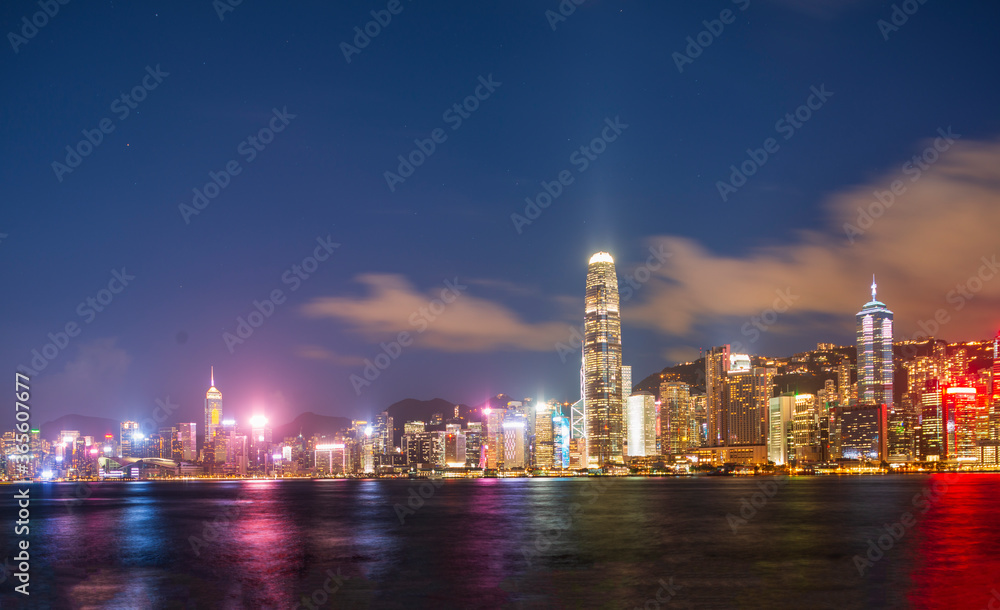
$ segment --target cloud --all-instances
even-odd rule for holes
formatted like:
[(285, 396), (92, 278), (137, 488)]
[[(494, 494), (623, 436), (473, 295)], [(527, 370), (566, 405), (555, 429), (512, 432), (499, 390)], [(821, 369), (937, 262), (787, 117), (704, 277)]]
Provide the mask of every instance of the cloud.
[(350, 356), (338, 354), (324, 347), (312, 345), (304, 345), (296, 348), (296, 354), (302, 358), (326, 361), (338, 365), (352, 366), (364, 364), (364, 359), (359, 356)]
[(556, 343), (567, 338), (568, 324), (560, 322), (533, 323), (522, 320), (517, 314), (501, 304), (471, 295), (466, 287), (450, 292), (441, 288), (422, 293), (402, 276), (393, 274), (363, 274), (354, 278), (369, 289), (369, 294), (361, 297), (318, 297), (302, 307), (302, 312), (308, 317), (337, 319), (347, 324), (351, 330), (372, 341), (380, 341), (395, 337), (400, 331), (407, 331), (414, 335), (414, 346), (451, 352), (484, 352), (500, 350), (553, 351)]
[(664, 353), (664, 358), (671, 363), (680, 363), (689, 362), (697, 360), (700, 356), (699, 350), (697, 348), (688, 346), (678, 346), (666, 349)]
[[(896, 337), (912, 336), (921, 321), (931, 320), (940, 309), (949, 319), (936, 334), (940, 338), (960, 340), (992, 336), (1000, 320), (996, 313), (1000, 300), (1000, 242), (997, 238), (1000, 221), (1000, 141), (979, 142), (959, 140), (919, 177), (903, 172), (902, 163), (869, 183), (849, 188), (830, 197), (826, 203), (829, 221), (825, 228), (780, 236), (786, 244), (759, 248), (739, 257), (717, 255), (691, 239), (674, 236), (653, 237), (652, 241), (674, 254), (638, 294), (638, 301), (623, 309), (624, 321), (678, 336), (691, 336), (697, 326), (724, 318), (758, 316), (778, 302), (782, 292), (789, 291), (794, 300), (775, 328), (812, 314), (825, 314), (844, 321), (841, 330), (854, 327), (854, 315), (868, 299), (872, 273), (877, 275), (878, 297), (895, 312)], [(906, 190), (877, 218), (866, 220), (864, 210), (880, 211), (874, 192), (886, 192), (897, 179)], [(814, 327), (794, 329), (810, 337), (824, 334)], [(847, 224), (864, 230), (862, 235), (848, 239)]]

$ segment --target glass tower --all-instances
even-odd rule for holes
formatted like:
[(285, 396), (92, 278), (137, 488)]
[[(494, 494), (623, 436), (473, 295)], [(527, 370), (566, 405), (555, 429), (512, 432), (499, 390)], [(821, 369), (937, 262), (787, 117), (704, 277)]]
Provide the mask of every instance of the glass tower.
[(873, 276), (872, 291), (872, 298), (856, 316), (857, 330), (858, 404), (886, 405), (888, 413), (893, 411), (893, 312), (889, 310), (885, 304), (876, 299), (876, 284)]
[(618, 285), (613, 257), (605, 252), (598, 252), (591, 257), (588, 268), (585, 301), (585, 328), (583, 353), (588, 462), (590, 468), (600, 468), (609, 463), (623, 463), (623, 394), (621, 334)]

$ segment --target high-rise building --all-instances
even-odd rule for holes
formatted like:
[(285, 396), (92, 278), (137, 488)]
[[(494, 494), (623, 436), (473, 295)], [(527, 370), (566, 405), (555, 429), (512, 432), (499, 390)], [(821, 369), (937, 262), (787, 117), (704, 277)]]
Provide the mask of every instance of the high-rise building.
[(375, 441), (374, 450), (377, 455), (386, 455), (392, 453), (394, 445), (393, 430), (393, 417), (388, 414), (388, 411), (383, 411), (376, 417), (374, 429)]
[(943, 411), (942, 394), (939, 382), (936, 378), (925, 381), (923, 389), (920, 394), (920, 422), (919, 455), (920, 459), (928, 461), (945, 460), (945, 440), (944, 435), (945, 415)]
[(623, 459), (624, 440), (622, 436), (622, 382), (621, 313), (619, 309), (618, 283), (614, 260), (608, 252), (598, 252), (591, 257), (587, 272), (587, 286), (585, 302), (583, 354), (584, 382), (584, 397), (586, 404), (588, 466), (599, 469), (609, 463), (621, 463)]
[(175, 427), (159, 428), (160, 443), (159, 446), (159, 453), (158, 457), (162, 459), (173, 459), (172, 452), (173, 442), (177, 434), (177, 430)]
[(628, 453), (629, 457), (652, 456), (656, 454), (656, 399), (650, 392), (639, 392), (628, 397), (626, 415), (628, 435)]
[(873, 276), (872, 291), (872, 298), (856, 316), (857, 334), (858, 403), (871, 405), (884, 404), (891, 413), (893, 409), (893, 312), (888, 310), (887, 306), (876, 298), (876, 284)]
[(793, 418), (793, 436), (795, 448), (795, 457), (798, 462), (818, 462), (821, 458), (819, 415), (814, 394), (797, 394), (795, 398), (795, 402)]
[(131, 457), (142, 457), (139, 453), (137, 445), (141, 444), (141, 434), (139, 422), (129, 421), (121, 422), (120, 429), (119, 445), (120, 449), (120, 456), (124, 458)]
[(769, 398), (769, 405), (768, 459), (778, 465), (783, 465), (795, 458), (793, 429), (796, 398), (794, 393), (785, 393), (780, 396)]
[(541, 403), (535, 406), (535, 466), (541, 469), (548, 469), (553, 467), (554, 457), (553, 432), (553, 419), (556, 415), (553, 411), (552, 405)]
[(623, 394), (621, 328), (618, 285), (613, 257), (606, 252), (598, 252), (592, 256), (589, 262), (586, 285), (583, 358), (585, 378), (588, 466), (592, 468), (602, 468), (606, 463), (623, 463)]
[(213, 440), (218, 427), (221, 425), (223, 412), (223, 401), (221, 392), (215, 387), (214, 380), (214, 365), (211, 369), (211, 376), (210, 387), (206, 393), (205, 406), (205, 418), (204, 441), (206, 445)]
[(1000, 440), (1000, 332), (999, 330), (997, 336), (994, 340), (994, 346), (993, 355), (994, 359), (991, 374), (991, 389), (989, 398), (990, 404), (990, 408), (988, 430), (988, 436), (990, 440), (995, 441)]
[(887, 407), (883, 404), (858, 404), (835, 408), (838, 424), (840, 454), (843, 459), (866, 461), (885, 461), (887, 454)]
[(487, 408), (483, 411), (487, 418), (485, 436), (486, 452), (486, 463), (485, 468), (490, 469), (500, 469), (504, 468), (504, 437), (502, 425), (506, 415), (506, 409), (495, 409)]
[(689, 384), (678, 381), (662, 381), (660, 387), (660, 427), (661, 453), (665, 455), (674, 455), (682, 453), (689, 449), (700, 445), (700, 433), (694, 413)]
[(250, 418), (251, 433), (248, 439), (248, 468), (256, 474), (265, 475), (269, 473), (272, 461), (271, 457), (272, 429), (267, 418), (261, 414)]
[(729, 436), (728, 425), (728, 417), (725, 406), (725, 391), (727, 375), (730, 364), (730, 345), (726, 345), (710, 349), (705, 355), (706, 379), (707, 444), (711, 447), (725, 445)]
[(976, 461), (979, 457), (979, 452), (977, 440), (978, 409), (976, 388), (968, 387), (952, 386), (945, 389), (943, 397), (943, 406), (942, 411), (945, 417), (944, 432), (944, 453), (947, 460)]
[(178, 425), (179, 431), (178, 435), (181, 443), (181, 460), (188, 462), (193, 462), (197, 460), (198, 451), (197, 450), (197, 423), (192, 422), (190, 423), (181, 423)]
[(837, 378), (838, 400), (840, 405), (845, 406), (849, 404), (851, 392), (850, 358), (844, 354), (841, 358), (837, 368)]
[(773, 385), (774, 368), (760, 367), (751, 368), (749, 356), (734, 354), (731, 358), (730, 368), (726, 375), (723, 409), (727, 421), (726, 428), (729, 434), (725, 446), (765, 445), (768, 434), (767, 425), (768, 407)]
[(582, 439), (586, 438), (586, 413), (585, 400), (582, 398), (570, 406), (570, 422), (572, 438), (578, 438)]
[(561, 414), (557, 414), (552, 417), (553, 441), (553, 467), (559, 469), (567, 469), (570, 465), (570, 441), (571, 437), (570, 426), (568, 418)]
[(632, 375), (631, 366), (623, 364), (621, 368), (622, 372), (622, 432), (623, 444), (627, 445), (628, 435), (628, 418), (627, 413), (628, 399), (632, 393)]
[(467, 456), (466, 434), (459, 429), (446, 431), (444, 438), (444, 465), (450, 467), (465, 467)]
[(526, 419), (523, 415), (517, 414), (506, 418), (502, 425), (503, 434), (504, 468), (508, 469), (519, 468), (525, 468), (527, 464)]
[(468, 422), (468, 428), (465, 433), (466, 437), (466, 466), (472, 468), (484, 468), (483, 443), (483, 426), (482, 422)]

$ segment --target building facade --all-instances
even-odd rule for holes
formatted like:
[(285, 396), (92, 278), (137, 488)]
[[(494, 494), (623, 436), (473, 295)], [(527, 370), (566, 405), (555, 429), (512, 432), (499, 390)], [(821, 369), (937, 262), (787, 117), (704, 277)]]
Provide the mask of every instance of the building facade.
[(893, 409), (893, 312), (889, 310), (885, 304), (876, 299), (876, 285), (873, 278), (871, 299), (856, 316), (857, 334), (858, 404), (884, 404), (891, 413)]
[(588, 268), (585, 298), (584, 342), (583, 353), (587, 430), (588, 464), (591, 468), (600, 468), (610, 463), (623, 463), (623, 392), (621, 328), (618, 285), (613, 257), (605, 252), (598, 252), (591, 257)]

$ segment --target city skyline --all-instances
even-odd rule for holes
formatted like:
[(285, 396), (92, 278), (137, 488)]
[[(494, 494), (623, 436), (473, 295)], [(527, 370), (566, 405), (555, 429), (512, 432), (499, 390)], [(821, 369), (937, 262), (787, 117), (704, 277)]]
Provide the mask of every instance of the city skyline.
[[(857, 287), (875, 272), (903, 337), (938, 324), (947, 340), (971, 340), (995, 329), (1000, 286), (992, 226), (1000, 224), (998, 195), (992, 191), (999, 156), (996, 83), (971, 67), (967, 58), (995, 52), (982, 7), (952, 5), (924, 11), (886, 39), (875, 25), (890, 9), (864, 1), (812, 13), (778, 0), (754, 2), (690, 65), (675, 58), (714, 16), (697, 6), (643, 8), (593, 1), (552, 28), (543, 11), (529, 5), (405, 10), (350, 63), (339, 46), (370, 20), (369, 9), (319, 5), (280, 15), (243, 5), (220, 21), (179, 8), (100, 5), (85, 13), (67, 9), (9, 57), (10, 77), (23, 85), (8, 104), (10, 116), (49, 116), (44, 139), (28, 122), (13, 124), (3, 145), (10, 212), (0, 227), (1, 279), (24, 295), (3, 305), (10, 332), (0, 351), (0, 365), (32, 369), (50, 418), (81, 410), (125, 417), (131, 408), (169, 395), (186, 410), (201, 405), (204, 389), (180, 389), (212, 363), (227, 372), (227, 404), (359, 414), (410, 396), (432, 397), (447, 381), (457, 402), (472, 403), (495, 393), (570, 395), (576, 385), (556, 345), (570, 343), (582, 303), (580, 263), (597, 250), (612, 253), (620, 273), (628, 363), (640, 372), (696, 358), (698, 348), (740, 341), (755, 353), (795, 353), (818, 341), (849, 344), (855, 328), (836, 313), (856, 308)], [(423, 155), (435, 151), (390, 191), (384, 172), (400, 175), (400, 157)], [(90, 23), (122, 23), (123, 39), (91, 40)], [(252, 32), (262, 42), (230, 69), (224, 58)], [(601, 41), (582, 73), (552, 79), (595, 42)], [(448, 282), (464, 287), (440, 315), (429, 312)], [(67, 147), (87, 153), (71, 173), (54, 173), (53, 162), (66, 165)], [(403, 331), (413, 339), (396, 358), (382, 350)], [(922, 41), (955, 33), (965, 45), (930, 48)], [(424, 36), (442, 23), (467, 22), (477, 28), (448, 27), (448, 39)], [(181, 34), (206, 40), (205, 49), (177, 46)], [(21, 8), (4, 6), (4, 23), (21, 23)], [(392, 366), (366, 371), (366, 362), (387, 357)], [(770, 87), (775, 61), (788, 77)], [(86, 64), (65, 49), (89, 49)], [(58, 102), (72, 96), (85, 101), (67, 108)], [(298, 45), (290, 30), (319, 47)], [(352, 375), (371, 383), (356, 391)], [(771, 135), (778, 151), (762, 148)], [(425, 75), (428, 60), (442, 68)]]
[[(866, 304), (856, 316), (857, 323), (855, 335), (857, 340), (857, 346), (872, 344), (875, 340), (867, 337), (872, 333), (864, 321), (866, 316), (883, 316), (887, 315), (889, 335), (878, 334), (879, 340), (882, 346), (883, 353), (888, 349), (888, 364), (882, 364), (883, 371), (879, 378), (885, 378), (884, 366), (889, 366), (888, 383), (879, 382), (879, 390), (872, 389), (870, 395), (866, 395), (865, 402), (877, 402), (874, 397), (876, 393), (882, 400), (881, 404), (886, 404), (889, 411), (893, 409), (892, 380), (892, 349), (894, 344), (891, 332), (892, 312), (888, 310), (885, 304), (875, 299), (875, 284), (874, 279), (871, 287), (873, 300)], [(720, 346), (707, 348), (698, 357), (715, 363), (714, 368), (709, 370), (706, 374), (706, 392), (709, 397), (708, 404), (712, 406), (714, 400), (719, 404), (729, 399), (725, 393), (728, 389), (724, 383), (713, 384), (714, 380), (721, 374), (723, 379), (734, 371), (732, 370), (734, 354), (729, 343)], [(222, 392), (215, 387), (214, 370), (214, 364), (210, 369), (210, 386), (205, 395), (203, 413), (204, 427), (199, 426), (202, 439), (205, 432), (211, 430), (209, 423), (213, 417), (218, 418), (218, 424), (222, 424)], [(709, 408), (709, 428), (717, 430), (718, 438), (729, 437), (729, 416), (724, 414), (721, 407)], [(250, 419), (263, 413), (274, 413), (275, 411), (262, 404), (256, 404), (252, 406), (244, 406), (238, 409), (240, 413), (239, 417), (249, 423)], [(346, 415), (329, 413), (325, 414), (349, 418), (365, 417), (372, 420), (386, 407), (391, 405), (386, 404), (379, 406), (373, 406), (369, 411), (351, 413)], [(579, 393), (586, 390), (585, 377), (586, 369), (584, 365), (585, 357), (581, 357)], [(454, 401), (455, 403), (469, 406), (474, 408), (488, 404), (490, 396), (485, 396), (482, 402), (472, 402)], [(626, 416), (628, 394), (620, 400), (622, 406), (619, 414), (623, 421)], [(285, 421), (290, 421), (303, 413), (316, 412), (305, 409), (289, 413)], [(1000, 330), (998, 330), (995, 337), (991, 340), (994, 344), (994, 351), (1000, 354)], [(574, 398), (572, 394), (556, 397), (561, 401), (585, 400), (583, 396), (578, 396)], [(668, 368), (673, 365), (665, 363), (661, 368), (646, 373), (638, 380), (658, 374), (662, 368)], [(148, 408), (145, 407), (122, 420), (129, 420), (139, 414), (148, 412)], [(602, 252), (592, 256), (591, 261), (599, 255), (604, 255), (611, 259), (610, 263), (604, 262), (611, 265), (613, 271), (613, 260), (609, 254)], [(865, 386), (861, 381), (865, 378), (859, 370), (857, 383), (860, 389)], [(442, 390), (433, 395), (434, 398), (441, 398), (448, 394), (446, 390)], [(739, 372), (756, 373), (759, 367), (752, 369), (746, 368)], [(94, 413), (79, 412), (67, 413), (73, 415), (94, 415)], [(409, 395), (403, 390), (403, 399), (419, 398)], [(620, 363), (622, 357), (621, 346), (617, 352), (617, 357)], [(501, 388), (499, 393), (508, 394), (515, 396), (520, 395), (508, 392)], [(920, 343), (925, 340), (921, 335), (914, 339)], [(939, 337), (929, 337), (938, 341), (946, 341), (946, 339)], [(828, 343), (824, 341), (816, 341), (813, 345)], [(689, 364), (693, 361), (686, 361), (675, 365)], [(769, 387), (771, 382), (767, 381), (762, 387)], [(845, 343), (842, 347), (857, 347)], [(755, 357), (759, 355), (751, 352), (747, 354)], [(787, 354), (779, 357), (789, 357), (794, 354)], [(995, 394), (1000, 396), (1000, 390), (995, 390)], [(887, 340), (882, 342), (881, 338), (886, 336)], [(587, 328), (585, 321), (581, 328)], [(985, 341), (980, 338), (971, 341)], [(544, 391), (537, 396), (545, 396)], [(177, 409), (179, 405), (173, 405), (173, 409)], [(720, 440), (719, 445), (727, 444)], [(858, 350), (859, 359), (862, 350)], [(624, 375), (619, 372), (619, 379)], [(868, 383), (869, 388), (875, 384)], [(872, 370), (877, 367), (873, 363)], [(185, 412), (190, 409), (180, 409)], [(863, 367), (859, 361), (859, 368)], [(964, 342), (951, 342), (955, 344)], [(885, 363), (886, 359), (879, 361)], [(752, 387), (757, 388), (756, 383)], [(592, 261), (588, 267), (593, 265)]]
[[(735, 354), (730, 343), (705, 350), (705, 374), (707, 446), (766, 444), (768, 405), (775, 369), (750, 365), (749, 354)], [(587, 302), (583, 327), (589, 340), (584, 340), (581, 362), (581, 394), (588, 392), (587, 345), (592, 351), (590, 373), (592, 391), (609, 387), (608, 380), (617, 378), (632, 389), (631, 366), (618, 366), (617, 375), (611, 369), (605, 370), (606, 362), (622, 362), (621, 344), (614, 341), (620, 327), (617, 281), (613, 258), (607, 252), (598, 252), (590, 257), (587, 274)], [(886, 418), (893, 413), (893, 356), (892, 313), (885, 304), (877, 300), (876, 283), (873, 276), (870, 300), (856, 316), (857, 380), (854, 385), (857, 404), (884, 405)], [(215, 437), (213, 427), (236, 426), (236, 419), (222, 421), (222, 393), (215, 387), (214, 364), (210, 369), (210, 387), (206, 393), (204, 413), (205, 425), (199, 438), (208, 439)], [(598, 442), (610, 445), (609, 423), (609, 408), (602, 412), (595, 410), (582, 413), (590, 450), (596, 429)], [(613, 390), (604, 389), (604, 403), (619, 405), (619, 446), (624, 446), (630, 392), (619, 387), (620, 399), (614, 396)], [(852, 369), (845, 360), (846, 370), (838, 369), (837, 396), (843, 404), (850, 391), (846, 385)], [(253, 407), (252, 415), (245, 415), (248, 424), (265, 418), (266, 408)], [(994, 368), (1000, 367), (1000, 330), (993, 340)], [(588, 461), (592, 468), (614, 461), (613, 456)], [(994, 372), (992, 396), (1000, 396), (995, 387), (1000, 387)], [(373, 421), (384, 416), (373, 413), (366, 415)], [(561, 400), (567, 405), (575, 398), (562, 396)], [(587, 404), (586, 396), (579, 396), (579, 404)], [(178, 424), (196, 428), (197, 423)], [(732, 381), (746, 378), (747, 384)], [(818, 342), (820, 346), (833, 344)], [(747, 424), (753, 420), (760, 424)]]
[(98, 608), (542, 607), (983, 608), (1000, 602), (1000, 242), (999, 3), (963, 0), (721, 0), (710, 2), (575, 0), (294, 2), (9, 0), (0, 4), (3, 136), (0, 140), (1, 369), (13, 374), (15, 400), (0, 431), (0, 514), (4, 514), (0, 606)]

